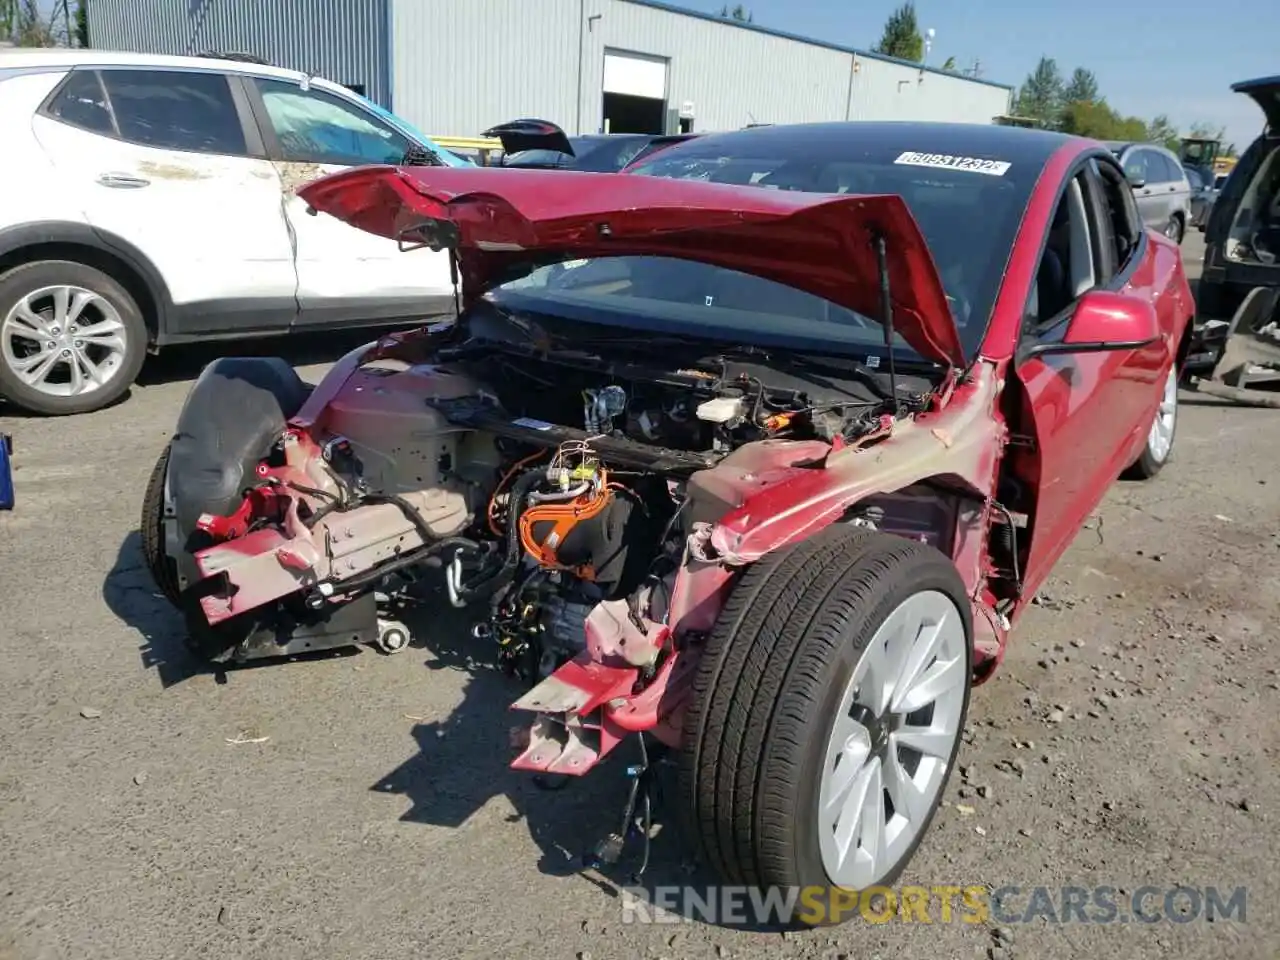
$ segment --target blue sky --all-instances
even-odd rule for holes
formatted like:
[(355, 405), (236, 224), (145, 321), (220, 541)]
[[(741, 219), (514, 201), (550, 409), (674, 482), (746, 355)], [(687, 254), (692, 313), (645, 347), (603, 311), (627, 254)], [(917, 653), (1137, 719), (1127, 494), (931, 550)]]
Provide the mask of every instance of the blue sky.
[[(1109, 103), (1123, 113), (1148, 119), (1163, 112), (1184, 132), (1198, 120), (1226, 128), (1227, 136), (1241, 151), (1261, 131), (1262, 113), (1250, 98), (1230, 92), (1230, 84), (1243, 79), (1280, 74), (1280, 3), (1275, 0), (1219, 0), (1211, 3), (1173, 0), (1136, 6), (1119, 0), (1073, 0), (1069, 3), (1051, 3), (1046, 0), (971, 0), (965, 3), (915, 0), (921, 30), (932, 27), (937, 34), (927, 62), (939, 66), (951, 55), (962, 68), (980, 59), (983, 78), (1019, 86), (1043, 54), (1054, 58), (1065, 76), (1078, 65), (1093, 70)], [(877, 43), (885, 20), (902, 0), (751, 0), (745, 4), (759, 25), (866, 49)], [(711, 0), (672, 0), (683, 6), (717, 13), (724, 3)]]

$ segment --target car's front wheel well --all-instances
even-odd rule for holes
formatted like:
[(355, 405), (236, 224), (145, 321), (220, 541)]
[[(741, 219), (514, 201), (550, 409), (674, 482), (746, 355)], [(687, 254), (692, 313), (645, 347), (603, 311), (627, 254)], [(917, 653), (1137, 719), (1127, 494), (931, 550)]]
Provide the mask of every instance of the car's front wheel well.
[(1175, 364), (1176, 369), (1180, 372), (1184, 370), (1194, 339), (1194, 318), (1188, 318), (1184, 325), (1176, 355)]
[(0, 276), (19, 266), (39, 261), (54, 260), (78, 262), (102, 271), (120, 284), (138, 304), (151, 342), (155, 343), (159, 330), (159, 306), (153, 291), (141, 274), (122, 258), (103, 249), (85, 244), (62, 241), (52, 241), (25, 245), (0, 255)]

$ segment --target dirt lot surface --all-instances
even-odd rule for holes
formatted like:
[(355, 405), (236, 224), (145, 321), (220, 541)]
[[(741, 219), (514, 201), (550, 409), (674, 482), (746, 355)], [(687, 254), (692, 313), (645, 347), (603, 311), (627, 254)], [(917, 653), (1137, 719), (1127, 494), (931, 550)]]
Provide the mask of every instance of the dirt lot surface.
[[(1280, 622), (1280, 422), (1274, 412), (1231, 408), (1184, 392), (1174, 463), (1150, 485), (1117, 484), (1016, 634), (1002, 674), (974, 694), (970, 734), (946, 800), (904, 883), (1023, 888), (1004, 911), (1021, 915), (1035, 886), (1117, 887), (1122, 916), (1134, 890), (1178, 887), (1248, 888), (1246, 920), (1139, 923), (959, 922), (865, 924), (800, 934), (748, 932), (700, 923), (629, 925), (610, 885), (577, 873), (576, 855), (615, 824), (626, 783), (617, 764), (560, 793), (539, 792), (527, 777), (507, 771), (510, 683), (473, 664), (462, 623), (427, 621), (418, 647), (392, 658), (366, 653), (213, 675), (194, 671), (182, 653), (180, 623), (153, 589), (139, 555), (136, 520), (144, 483), (194, 374), (212, 351), (154, 361), (130, 400), (106, 412), (61, 421), (0, 416), (16, 440), (18, 511), (0, 519), (0, 958), (179, 958), (710, 957), (996, 958), (1171, 957), (1269, 958), (1280, 955), (1276, 856), (1280, 849), (1280, 679), (1273, 631)], [(668, 833), (656, 838), (650, 884), (690, 883)], [(335, 358), (348, 343), (326, 342), (289, 354), (301, 362)], [(1201, 251), (1196, 235), (1185, 244), (1192, 264)]]

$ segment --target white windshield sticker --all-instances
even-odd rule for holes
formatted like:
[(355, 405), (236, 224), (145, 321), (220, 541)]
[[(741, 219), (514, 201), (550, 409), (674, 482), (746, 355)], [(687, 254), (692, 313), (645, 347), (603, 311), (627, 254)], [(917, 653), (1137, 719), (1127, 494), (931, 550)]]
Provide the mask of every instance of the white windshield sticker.
[(955, 169), (1002, 177), (1010, 168), (1011, 164), (1007, 162), (968, 157), (909, 151), (899, 155), (895, 161), (896, 164), (941, 169)]
[(550, 430), (554, 425), (548, 422), (529, 418), (519, 418), (511, 421), (512, 425), (542, 431)]

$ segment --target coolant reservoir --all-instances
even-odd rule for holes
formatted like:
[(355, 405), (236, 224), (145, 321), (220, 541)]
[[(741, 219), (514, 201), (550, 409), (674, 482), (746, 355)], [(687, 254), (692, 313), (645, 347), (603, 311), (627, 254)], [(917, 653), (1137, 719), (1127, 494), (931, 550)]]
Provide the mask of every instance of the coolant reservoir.
[(747, 406), (745, 398), (739, 397), (718, 397), (701, 403), (696, 409), (695, 415), (697, 419), (707, 422), (721, 424), (730, 423), (740, 419), (746, 414)]

